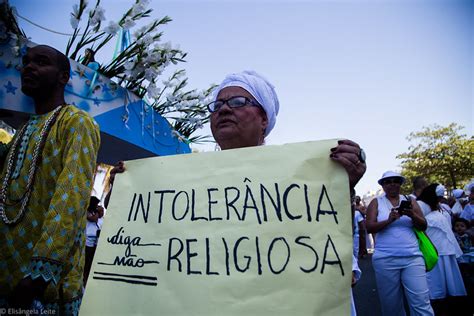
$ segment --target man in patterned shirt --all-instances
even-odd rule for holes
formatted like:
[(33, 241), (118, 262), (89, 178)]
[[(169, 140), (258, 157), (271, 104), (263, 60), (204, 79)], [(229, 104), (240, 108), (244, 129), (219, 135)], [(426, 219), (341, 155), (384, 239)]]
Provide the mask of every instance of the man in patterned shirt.
[(41, 306), (50, 314), (77, 314), (82, 296), (82, 276), (83, 272), (86, 217), (86, 209), (90, 196), (100, 138), (97, 124), (89, 115), (71, 105), (65, 105), (64, 89), (69, 79), (70, 65), (67, 57), (52, 47), (41, 45), (29, 49), (23, 59), (23, 67), (21, 71), (22, 92), (34, 99), (36, 114), (16, 133), (4, 164), (1, 180), (0, 199), (0, 308), (30, 309), (34, 306)]

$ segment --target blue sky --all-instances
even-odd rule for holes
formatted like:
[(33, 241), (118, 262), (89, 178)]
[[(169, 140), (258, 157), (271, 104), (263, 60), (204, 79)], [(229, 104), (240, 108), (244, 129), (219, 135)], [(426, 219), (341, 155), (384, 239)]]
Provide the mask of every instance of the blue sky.
[[(275, 85), (281, 105), (276, 127), (267, 139), (267, 144), (276, 144), (333, 138), (349, 138), (359, 143), (366, 151), (368, 158), (368, 171), (356, 189), (362, 194), (371, 189), (378, 189), (377, 180), (385, 170), (400, 170), (396, 155), (407, 151), (409, 144), (406, 139), (409, 133), (433, 124), (445, 125), (454, 122), (466, 127), (464, 133), (473, 136), (474, 62), (474, 1), (407, 1), (199, 1), (151, 1), (154, 17), (170, 16), (174, 21), (163, 28), (165, 40), (169, 40), (188, 53), (187, 63), (182, 65), (186, 69), (191, 88), (205, 89), (212, 83), (218, 83), (230, 72), (252, 69), (264, 75)], [(9, 0), (21, 15), (45, 27), (62, 32), (73, 32), (68, 20), (72, 5), (80, 1), (58, 0)], [(64, 50), (68, 38), (39, 29), (20, 19), (20, 25), (34, 42), (48, 44)], [(106, 18), (116, 20), (133, 4), (132, 0), (102, 0)], [(111, 53), (98, 56), (104, 61), (111, 57)], [(213, 146), (207, 145), (199, 149), (211, 150)]]

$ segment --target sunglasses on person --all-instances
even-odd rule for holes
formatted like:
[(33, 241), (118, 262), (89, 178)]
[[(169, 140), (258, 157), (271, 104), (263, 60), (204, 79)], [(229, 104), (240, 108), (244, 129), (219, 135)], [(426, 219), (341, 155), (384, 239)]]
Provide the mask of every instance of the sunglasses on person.
[(400, 185), (402, 184), (402, 180), (399, 178), (390, 178), (383, 180), (383, 184), (385, 185), (392, 184), (400, 184)]
[(234, 96), (230, 98), (225, 100), (221, 99), (215, 101), (208, 104), (207, 105), (209, 112), (213, 113), (219, 111), (220, 108), (226, 104), (231, 108), (237, 108), (242, 107), (248, 105), (256, 106), (260, 106), (261, 105), (257, 102), (246, 97), (242, 96)]

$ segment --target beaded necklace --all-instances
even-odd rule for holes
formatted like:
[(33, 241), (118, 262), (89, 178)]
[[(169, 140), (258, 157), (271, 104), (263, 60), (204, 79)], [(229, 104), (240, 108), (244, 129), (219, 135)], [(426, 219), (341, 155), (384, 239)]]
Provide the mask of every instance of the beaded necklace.
[(0, 191), (0, 216), (3, 222), (8, 225), (15, 225), (23, 216), (31, 194), (33, 184), (40, 158), (40, 154), (43, 148), (50, 130), (64, 105), (59, 105), (52, 113), (46, 121), (40, 132), (39, 139), (33, 151), (32, 161), (29, 169), (26, 190), (22, 197), (14, 203), (16, 204), (21, 202), (21, 206), (19, 211), (13, 219), (9, 219), (6, 214), (7, 197), (8, 187), (13, 175), (15, 158), (19, 149), (20, 142), (24, 137), (29, 125), (31, 124), (25, 124), (20, 131), (13, 144), (10, 152), (7, 158), (7, 167)]
[(32, 116), (32, 117), (26, 125), (26, 129), (23, 135), (22, 134), (22, 139), (18, 150), (16, 166), (14, 171), (13, 174), (12, 179), (17, 179), (19, 176), (24, 160), (27, 149), (28, 148), (29, 140), (32, 134), (36, 129), (36, 125), (38, 121), (38, 116), (34, 115), (36, 116)]

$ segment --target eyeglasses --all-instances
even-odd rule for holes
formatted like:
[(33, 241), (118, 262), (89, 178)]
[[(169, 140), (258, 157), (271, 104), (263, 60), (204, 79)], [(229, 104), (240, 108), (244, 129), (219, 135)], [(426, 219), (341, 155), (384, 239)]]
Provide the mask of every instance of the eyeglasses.
[(231, 108), (237, 108), (242, 107), (248, 105), (259, 106), (261, 105), (257, 102), (246, 97), (240, 96), (234, 96), (226, 100), (217, 100), (208, 104), (207, 106), (208, 110), (212, 113), (219, 111), (220, 108), (226, 104)]
[(391, 184), (401, 184), (402, 182), (402, 180), (398, 178), (388, 178), (389, 179), (385, 179), (383, 182), (384, 185)]

